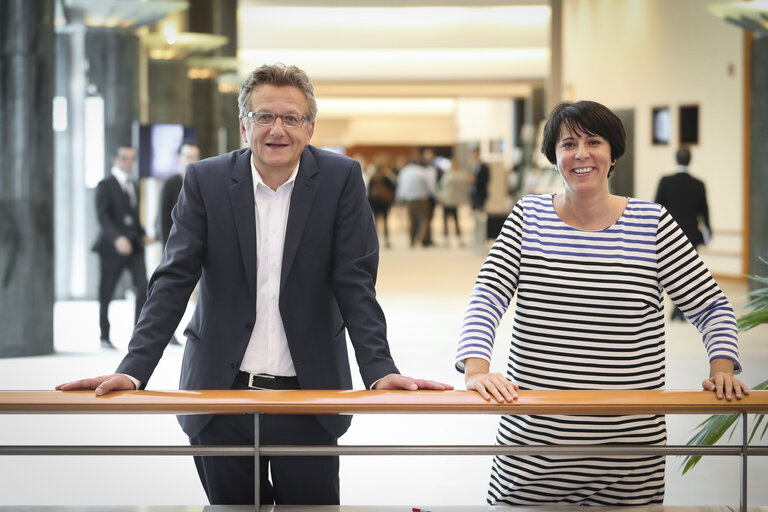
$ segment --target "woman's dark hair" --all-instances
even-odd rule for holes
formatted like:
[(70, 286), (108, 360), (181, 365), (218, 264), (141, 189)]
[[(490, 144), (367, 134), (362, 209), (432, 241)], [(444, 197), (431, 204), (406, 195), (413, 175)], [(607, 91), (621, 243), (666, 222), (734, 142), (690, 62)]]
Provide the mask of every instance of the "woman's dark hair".
[[(552, 110), (544, 127), (541, 150), (551, 164), (556, 165), (556, 147), (563, 127), (572, 132), (578, 132), (588, 135), (598, 135), (609, 141), (611, 152), (611, 160), (615, 161), (624, 154), (626, 134), (621, 120), (609, 109), (602, 104), (592, 101), (580, 101), (574, 103), (566, 102), (561, 103)], [(615, 165), (611, 165), (608, 174), (608, 178), (612, 173)]]

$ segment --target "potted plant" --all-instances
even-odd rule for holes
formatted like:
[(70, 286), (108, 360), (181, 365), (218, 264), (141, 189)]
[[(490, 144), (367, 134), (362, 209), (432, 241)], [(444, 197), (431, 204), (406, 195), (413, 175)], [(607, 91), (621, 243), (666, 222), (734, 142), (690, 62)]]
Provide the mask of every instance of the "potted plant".
[[(747, 294), (750, 300), (743, 308), (748, 311), (737, 319), (738, 331), (746, 331), (759, 325), (768, 323), (768, 276), (748, 275), (748, 278), (765, 286), (755, 289)], [(729, 439), (736, 429), (739, 413), (725, 415), (712, 415), (696, 427), (697, 431), (686, 445), (713, 445), (730, 430)], [(764, 424), (765, 414), (756, 414), (747, 443), (751, 442), (759, 430), (759, 438), (763, 438), (768, 430), (768, 421)], [(687, 456), (683, 462), (682, 474), (684, 474), (697, 464), (702, 456)], [(750, 389), (763, 390), (768, 389), (768, 379)], [(762, 262), (768, 265), (768, 261), (760, 257)], [(760, 432), (760, 424), (764, 425)]]

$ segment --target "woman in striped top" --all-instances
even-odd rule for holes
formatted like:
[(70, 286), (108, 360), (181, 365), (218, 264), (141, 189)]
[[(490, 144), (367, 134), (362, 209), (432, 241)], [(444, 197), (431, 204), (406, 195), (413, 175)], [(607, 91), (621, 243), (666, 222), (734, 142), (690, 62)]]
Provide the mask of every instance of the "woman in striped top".
[[(740, 370), (735, 317), (731, 305), (675, 221), (661, 205), (609, 194), (608, 179), (625, 146), (625, 132), (618, 117), (601, 104), (586, 101), (557, 105), (545, 126), (542, 151), (564, 179), (564, 194), (528, 195), (517, 203), (482, 266), (463, 321), (457, 355), (456, 369), (465, 373), (466, 387), (477, 391), (487, 400), (513, 401), (520, 389), (663, 389), (665, 385), (664, 289), (702, 334), (710, 362), (710, 377), (703, 381), (703, 388), (729, 400), (748, 393), (747, 387), (732, 375)], [(664, 502), (664, 456), (571, 457), (567, 456), (497, 456), (494, 460), (487, 497), (490, 504), (530, 505), (560, 503), (588, 505), (640, 505)], [(496, 442), (505, 445), (555, 444), (664, 444), (666, 439), (664, 416), (640, 415), (612, 416), (512, 416), (501, 417)], [(516, 293), (517, 297), (507, 376), (489, 372), (491, 354), (497, 325)]]

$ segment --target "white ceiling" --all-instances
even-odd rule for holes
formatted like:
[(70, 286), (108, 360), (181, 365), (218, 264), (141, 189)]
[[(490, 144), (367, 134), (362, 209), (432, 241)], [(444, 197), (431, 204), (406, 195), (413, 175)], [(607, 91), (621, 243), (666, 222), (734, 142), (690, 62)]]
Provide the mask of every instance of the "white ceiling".
[(315, 83), (452, 81), (481, 83), (496, 82), (542, 82), (549, 73), (549, 33), (550, 9), (548, 1), (487, 1), (476, 2), (444, 0), (437, 2), (424, 1), (410, 2), (402, 1), (338, 0), (334, 2), (241, 0), (239, 10), (238, 44), (242, 75), (262, 63), (283, 62), (295, 64), (307, 71)]

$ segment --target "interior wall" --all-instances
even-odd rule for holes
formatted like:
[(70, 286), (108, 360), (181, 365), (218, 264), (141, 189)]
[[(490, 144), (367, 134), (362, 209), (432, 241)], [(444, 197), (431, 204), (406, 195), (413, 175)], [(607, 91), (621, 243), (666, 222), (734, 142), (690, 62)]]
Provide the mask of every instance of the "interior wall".
[(411, 117), (406, 115), (394, 117), (379, 116), (338, 118), (318, 117), (311, 144), (318, 146), (392, 145), (435, 146), (453, 145), (456, 137), (455, 121), (453, 115)]
[[(713, 273), (723, 276), (742, 276), (742, 233), (745, 228), (742, 216), (743, 146), (742, 86), (743, 82), (742, 30), (710, 14), (706, 5), (719, 2), (694, 0), (568, 0), (563, 3), (563, 59), (564, 99), (573, 100), (589, 99), (601, 102), (613, 109), (635, 109), (635, 197), (653, 201), (659, 178), (675, 169), (674, 154), (678, 146), (678, 108), (682, 105), (699, 105), (699, 143), (692, 148), (691, 174), (704, 181), (707, 188), (713, 239), (709, 247), (703, 249), (702, 254)], [(651, 109), (660, 106), (670, 106), (672, 141), (667, 145), (653, 145), (651, 139)]]

